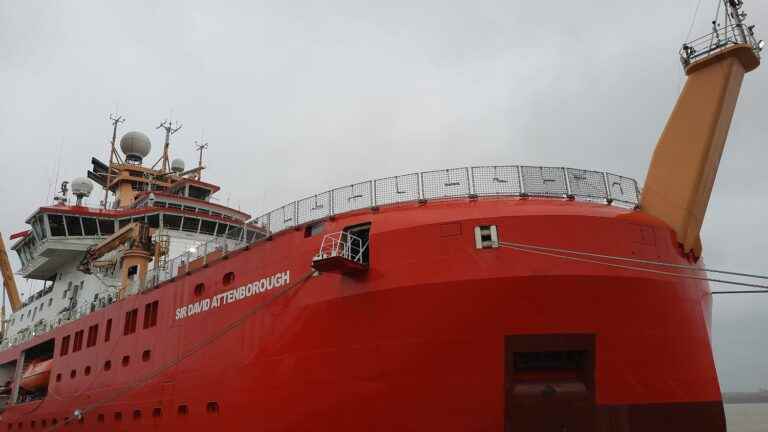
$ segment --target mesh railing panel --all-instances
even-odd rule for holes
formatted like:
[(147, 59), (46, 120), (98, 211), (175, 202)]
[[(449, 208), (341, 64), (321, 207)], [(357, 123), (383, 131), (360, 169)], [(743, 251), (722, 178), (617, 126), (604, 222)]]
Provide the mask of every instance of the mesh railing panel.
[(639, 193), (636, 180), (630, 178), (608, 173), (606, 173), (610, 196), (612, 200), (635, 205), (639, 204)]
[(276, 233), (288, 228), (346, 212), (375, 206), (426, 199), (433, 199), (477, 196), (515, 196), (525, 194), (534, 196), (557, 197), (575, 196), (589, 200), (604, 200), (608, 198), (622, 204), (635, 205), (639, 204), (639, 193), (634, 179), (595, 171), (556, 167), (512, 166), (488, 166), (431, 171), (384, 178), (342, 187), (294, 202), (255, 218), (251, 221), (265, 228), (271, 233)]
[(600, 199), (608, 199), (604, 174), (601, 172), (569, 168), (565, 168), (571, 195), (576, 196)]
[(403, 202), (414, 201), (420, 199), (419, 182), (419, 175), (415, 173), (375, 180), (374, 184), (375, 190), (375, 205), (384, 205)]
[(563, 168), (547, 167), (520, 166), (523, 182), (523, 190), (527, 195), (542, 196), (565, 196), (569, 193), (566, 184), (564, 170)]
[(329, 191), (300, 200), (297, 204), (298, 208), (298, 224), (302, 224), (307, 222), (324, 218), (330, 216), (331, 212), (330, 192)]
[(331, 191), (331, 195), (333, 206), (333, 213), (336, 214), (373, 206), (372, 181), (367, 181), (335, 189)]
[(519, 195), (522, 191), (520, 185), (520, 171), (518, 166), (494, 166), (492, 167), (472, 167), (473, 190), (475, 194), (483, 196), (490, 195)]
[(468, 168), (457, 168), (443, 170), (424, 172), (421, 176), (422, 180), (423, 198), (428, 199), (466, 196), (470, 194), (470, 186)]
[(287, 228), (290, 228), (297, 225), (296, 219), (297, 219), (296, 211), (297, 207), (296, 202), (292, 202), (271, 212), (269, 218), (270, 228), (272, 232), (277, 232)]

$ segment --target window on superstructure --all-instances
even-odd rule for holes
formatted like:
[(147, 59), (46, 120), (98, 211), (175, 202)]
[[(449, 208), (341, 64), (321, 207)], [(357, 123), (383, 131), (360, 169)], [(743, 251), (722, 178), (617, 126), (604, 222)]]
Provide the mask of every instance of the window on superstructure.
[(160, 226), (160, 221), (159, 214), (152, 214), (147, 216), (147, 221), (148, 225), (152, 228), (159, 228)]
[(97, 236), (99, 235), (97, 222), (95, 218), (85, 217), (81, 219), (82, 221), (85, 236)]
[(52, 236), (57, 237), (66, 236), (66, 230), (63, 216), (59, 215), (48, 215), (49, 226)]
[(111, 335), (112, 323), (112, 319), (108, 319), (106, 323), (105, 332), (105, 340), (104, 338), (105, 343), (108, 342), (109, 342)]
[(182, 217), (177, 215), (167, 214), (163, 214), (163, 224), (164, 228), (174, 230), (180, 230)]
[(229, 225), (224, 223), (219, 223), (217, 227), (216, 234), (216, 236), (223, 237), (229, 229)]
[(41, 239), (43, 239), (47, 238), (47, 231), (46, 231), (44, 215), (40, 214), (37, 217), (37, 222), (39, 229), (39, 235)]
[(130, 224), (131, 221), (130, 218), (126, 218), (124, 219), (120, 219), (118, 222), (118, 229), (121, 229)]
[(81, 218), (74, 216), (65, 216), (65, 220), (67, 232), (69, 236), (82, 236), (83, 232), (81, 222)]
[(232, 225), (230, 225), (230, 228), (228, 232), (226, 237), (230, 239), (236, 240), (240, 240), (242, 238), (243, 234), (243, 228), (238, 226)]
[(132, 309), (126, 313), (125, 319), (124, 330), (124, 335), (129, 335), (135, 333), (137, 324), (138, 309)]
[(60, 351), (60, 356), (64, 356), (68, 354), (69, 350), (70, 340), (70, 335), (67, 335), (62, 338), (61, 346)]
[(84, 331), (80, 330), (75, 333), (73, 342), (72, 353), (77, 352), (81, 350), (83, 341)]
[(143, 326), (144, 329), (148, 329), (157, 325), (157, 318), (159, 305), (159, 301), (155, 301), (147, 304), (146, 303), (145, 308)]
[(183, 219), (182, 230), (188, 232), (197, 233), (200, 222), (201, 221), (197, 218), (185, 217)]
[(201, 219), (200, 232), (201, 234), (212, 235), (214, 235), (216, 231), (216, 224), (218, 224), (214, 221), (207, 220), (203, 219), (202, 221)]
[(131, 218), (131, 222), (134, 223), (145, 223), (146, 221), (146, 220), (145, 216), (138, 216)]
[(91, 347), (96, 345), (98, 336), (98, 324), (96, 324), (89, 327), (88, 332), (86, 347)]
[(173, 208), (181, 210), (183, 206), (181, 204), (173, 203), (169, 203), (171, 202), (167, 203), (167, 207), (169, 208)]
[(114, 234), (115, 230), (115, 221), (111, 219), (98, 219), (98, 225), (102, 236), (106, 236)]
[(156, 201), (155, 200), (154, 207), (166, 207), (166, 203), (162, 201)]

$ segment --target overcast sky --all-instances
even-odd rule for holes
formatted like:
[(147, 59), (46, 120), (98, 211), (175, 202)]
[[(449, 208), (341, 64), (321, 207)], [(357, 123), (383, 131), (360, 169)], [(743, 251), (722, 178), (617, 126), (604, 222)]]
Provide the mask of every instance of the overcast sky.
[[(24, 229), (24, 219), (53, 196), (54, 183), (85, 175), (91, 155), (105, 159), (111, 130), (107, 115), (116, 109), (128, 119), (121, 131), (142, 130), (154, 140), (153, 158), (159, 156), (163, 136), (153, 128), (170, 115), (185, 125), (172, 141), (172, 154), (195, 165), (194, 141), (202, 137), (211, 144), (204, 178), (225, 186), (218, 199), (256, 215), (293, 200), (333, 187), (366, 179), (422, 170), (479, 164), (538, 164), (607, 170), (643, 180), (653, 148), (684, 81), (676, 51), (687, 35), (698, 0), (667, 2), (615, 1), (431, 0), (390, 0), (373, 3), (356, 0), (213, 2), (209, 1), (31, 2), (0, 0), (0, 198), (0, 230), (6, 235)], [(768, 217), (766, 163), (768, 71), (760, 70), (747, 76), (703, 231), (706, 261), (711, 266), (763, 274), (768, 238), (763, 221)], [(749, 390), (768, 385), (768, 295), (734, 295), (715, 298), (713, 335), (719, 373), (725, 390)], [(751, 20), (768, 40), (768, 2), (753, 0), (746, 3)], [(703, 0), (693, 36), (707, 33), (716, 0)], [(38, 286), (20, 282), (23, 290)]]

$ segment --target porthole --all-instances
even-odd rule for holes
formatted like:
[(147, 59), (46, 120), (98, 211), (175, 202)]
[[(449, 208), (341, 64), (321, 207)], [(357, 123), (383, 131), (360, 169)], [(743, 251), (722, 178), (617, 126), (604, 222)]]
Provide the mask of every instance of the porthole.
[(229, 285), (233, 283), (235, 279), (235, 275), (234, 272), (227, 272), (223, 277), (222, 281), (225, 286)]
[(189, 411), (189, 409), (187, 405), (179, 405), (177, 409), (178, 414), (181, 415), (187, 415)]
[(56, 378), (56, 382), (60, 382), (62, 378), (62, 377), (61, 373), (57, 373)]
[(73, 369), (74, 370), (71, 370), (70, 374), (70, 378), (72, 379), (76, 378), (77, 372), (77, 371)]
[(195, 296), (200, 296), (204, 293), (205, 289), (205, 284), (203, 283), (198, 283), (194, 288), (194, 292)]
[(158, 407), (157, 407), (153, 409), (152, 414), (153, 417), (161, 417), (162, 415), (162, 408)]
[(130, 363), (130, 356), (126, 355), (122, 357), (122, 365), (125, 367), (129, 365)]
[(134, 410), (133, 413), (133, 419), (136, 420), (137, 420), (141, 418), (142, 414), (141, 410)]
[(146, 362), (150, 360), (151, 356), (151, 351), (149, 350), (145, 350), (142, 355), (142, 361)]
[(58, 424), (58, 420), (55, 418), (51, 420), (51, 424), (53, 425), (57, 425)]
[(97, 422), (102, 423), (106, 420), (105, 419), (104, 414), (98, 414), (97, 417)]
[(121, 421), (122, 419), (122, 412), (115, 412), (114, 415), (114, 420), (117, 421)]
[(109, 360), (105, 361), (103, 368), (105, 371), (109, 371), (111, 368), (111, 362), (112, 361)]
[(90, 366), (86, 366), (86, 368), (84, 370), (84, 374), (85, 376), (89, 376), (91, 373), (91, 368)]

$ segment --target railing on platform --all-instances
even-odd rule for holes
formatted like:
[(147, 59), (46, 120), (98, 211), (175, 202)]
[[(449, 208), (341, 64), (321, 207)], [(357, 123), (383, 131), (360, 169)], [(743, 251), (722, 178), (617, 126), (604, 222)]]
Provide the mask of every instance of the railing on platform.
[(694, 62), (714, 55), (733, 45), (745, 44), (751, 46), (758, 58), (765, 44), (763, 41), (758, 41), (754, 33), (754, 26), (748, 26), (744, 24), (732, 24), (715, 28), (713, 32), (684, 44), (680, 51), (680, 58), (683, 65), (685, 67)]
[(639, 191), (636, 180), (608, 173), (570, 168), (508, 165), (468, 167), (422, 172), (366, 181), (326, 191), (283, 206), (249, 221), (273, 234), (297, 226), (346, 212), (401, 203), (448, 199), (502, 196), (528, 196), (574, 198), (636, 207), (639, 202)]
[(320, 260), (333, 257), (341, 257), (359, 264), (364, 264), (364, 253), (368, 246), (368, 243), (348, 232), (343, 231), (325, 235), (322, 242), (318, 253), (313, 260)]

